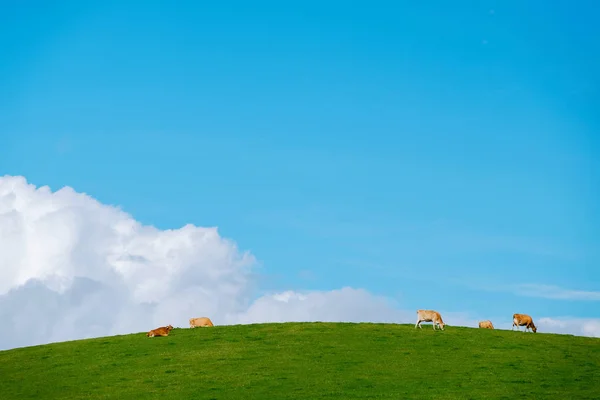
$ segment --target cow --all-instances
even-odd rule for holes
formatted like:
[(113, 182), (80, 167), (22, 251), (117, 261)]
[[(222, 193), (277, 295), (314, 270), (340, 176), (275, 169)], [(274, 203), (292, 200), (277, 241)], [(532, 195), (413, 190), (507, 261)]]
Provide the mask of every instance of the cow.
[(526, 314), (513, 314), (513, 324), (511, 328), (512, 331), (515, 326), (516, 326), (518, 331), (519, 330), (519, 326), (525, 326), (525, 331), (529, 331), (527, 330), (530, 329), (535, 333), (537, 332), (537, 329), (533, 322), (532, 317)]
[(421, 328), (421, 322), (433, 322), (433, 329), (435, 330), (437, 324), (443, 331), (445, 325), (439, 312), (432, 310), (417, 310), (417, 316), (418, 318), (415, 327), (416, 329), (417, 327)]
[(488, 329), (494, 329), (494, 327), (491, 321), (490, 320), (486, 320), (484, 321), (480, 321), (479, 324), (479, 328)]
[(173, 328), (173, 326), (169, 325), (164, 327), (160, 327), (150, 331), (145, 335), (148, 337), (167, 336), (168, 336), (170, 332)]
[(201, 327), (212, 327), (214, 326), (210, 318), (206, 317), (200, 317), (198, 318), (193, 318), (189, 319), (190, 328)]

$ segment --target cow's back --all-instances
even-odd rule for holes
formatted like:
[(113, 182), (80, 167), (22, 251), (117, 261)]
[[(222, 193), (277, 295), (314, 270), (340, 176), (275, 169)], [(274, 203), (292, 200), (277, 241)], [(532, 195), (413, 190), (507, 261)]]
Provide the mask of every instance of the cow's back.
[(479, 322), (479, 328), (490, 329), (494, 329), (492, 322), (489, 320), (485, 320), (487, 321), (483, 321)]
[(169, 331), (167, 329), (163, 328), (159, 328), (152, 330), (146, 335), (150, 337), (163, 336), (168, 336)]
[(532, 318), (529, 315), (525, 314), (521, 314), (515, 313), (517, 314), (513, 314), (513, 320), (520, 325), (524, 325), (528, 324), (532, 322)]
[(434, 311), (430, 310), (426, 310), (420, 309), (421, 310), (417, 310), (417, 312), (418, 318), (427, 321), (431, 321), (434, 315)]
[(211, 318), (205, 317), (201, 317), (197, 318), (193, 318), (189, 319), (190, 327), (210, 327), (214, 326), (214, 325), (210, 319)]
[(440, 321), (442, 320), (441, 315), (440, 313), (434, 310), (417, 310), (418, 317), (423, 320), (426, 321), (431, 321), (435, 320)]

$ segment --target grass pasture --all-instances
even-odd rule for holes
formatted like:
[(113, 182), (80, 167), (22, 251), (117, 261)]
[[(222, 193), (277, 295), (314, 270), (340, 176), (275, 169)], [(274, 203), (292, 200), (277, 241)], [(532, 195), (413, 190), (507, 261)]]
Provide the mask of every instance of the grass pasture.
[(148, 338), (142, 333), (67, 342), (9, 350), (0, 352), (0, 400), (40, 399), (397, 399), (600, 399), (600, 339), (561, 335), (452, 327), (434, 332), (430, 324), (423, 324), (423, 329), (414, 329), (414, 325), (334, 323), (287, 323), (226, 326), (190, 329), (174, 329), (168, 337)]

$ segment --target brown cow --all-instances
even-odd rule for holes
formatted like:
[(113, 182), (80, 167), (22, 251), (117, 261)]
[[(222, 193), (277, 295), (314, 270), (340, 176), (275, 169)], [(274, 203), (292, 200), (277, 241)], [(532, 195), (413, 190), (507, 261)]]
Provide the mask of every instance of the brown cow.
[(443, 331), (445, 325), (439, 312), (432, 310), (418, 310), (417, 313), (418, 318), (415, 327), (416, 329), (417, 327), (421, 328), (421, 322), (433, 322), (433, 329), (435, 330), (437, 324)]
[(533, 322), (532, 318), (529, 315), (525, 314), (513, 314), (513, 324), (511, 328), (512, 331), (515, 326), (516, 326), (518, 331), (519, 330), (519, 326), (525, 326), (525, 332), (529, 329), (531, 329), (534, 333), (537, 332), (537, 329)]
[(192, 318), (189, 320), (190, 328), (201, 327), (212, 327), (214, 326), (211, 320), (207, 317), (200, 317), (198, 318)]
[(167, 336), (168, 336), (173, 327), (170, 325), (164, 327), (160, 327), (150, 331), (145, 335), (148, 337)]
[(480, 321), (479, 324), (479, 328), (488, 329), (494, 329), (494, 327), (491, 321), (490, 320), (486, 320), (484, 321)]

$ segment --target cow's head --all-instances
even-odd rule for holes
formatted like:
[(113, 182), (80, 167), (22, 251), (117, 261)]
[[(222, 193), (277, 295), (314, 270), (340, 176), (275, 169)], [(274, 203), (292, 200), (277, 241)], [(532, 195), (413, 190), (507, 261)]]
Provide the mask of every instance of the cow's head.
[(169, 331), (173, 329), (173, 326), (172, 325), (168, 325), (166, 328), (168, 329), (166, 330), (170, 330)]
[(537, 331), (537, 329), (535, 325), (534, 326), (532, 322), (531, 328), (534, 333), (538, 332)]
[(440, 321), (438, 325), (439, 325), (442, 330), (444, 330), (444, 327), (447, 325), (442, 321)]

